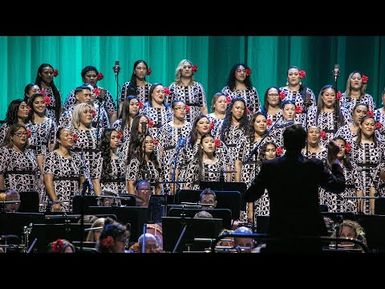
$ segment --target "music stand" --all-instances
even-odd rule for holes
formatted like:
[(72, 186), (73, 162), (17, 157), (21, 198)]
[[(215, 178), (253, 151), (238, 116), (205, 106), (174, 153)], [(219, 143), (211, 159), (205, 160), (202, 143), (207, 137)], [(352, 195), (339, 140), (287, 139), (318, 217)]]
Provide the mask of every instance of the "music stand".
[(19, 192), (20, 196), (20, 206), (18, 211), (21, 212), (39, 212), (39, 204), (40, 202), (39, 197), (39, 193), (35, 191), (28, 191), (24, 192)]
[(164, 195), (151, 195), (149, 200), (148, 207), (148, 221), (152, 223), (161, 223), (162, 219), (161, 221), (162, 216), (168, 215), (167, 214), (167, 209), (169, 209), (165, 207), (175, 203), (175, 196), (170, 194)]
[[(241, 193), (238, 191), (215, 191), (216, 196), (217, 204), (216, 208), (227, 208), (231, 210), (232, 214), (232, 219), (236, 220), (240, 218), (241, 202)], [(189, 202), (198, 203), (200, 199), (200, 195), (201, 191), (193, 190), (180, 190), (178, 193), (177, 199), (180, 203), (185, 202)]]
[(143, 207), (111, 207), (93, 206), (89, 206), (87, 213), (94, 214), (111, 214), (116, 215), (118, 222), (124, 225), (128, 223), (130, 224), (130, 240), (137, 240), (142, 233), (142, 228), (144, 223), (147, 222), (147, 208)]
[(244, 197), (247, 189), (247, 187), (246, 183), (240, 182), (207, 182), (201, 181), (200, 183), (200, 187), (202, 190), (208, 188), (209, 188), (215, 191), (215, 192), (220, 191), (237, 191), (241, 193), (241, 203), (240, 210), (243, 210), (242, 211), (246, 210), (246, 202)]
[[(222, 219), (208, 218), (202, 218), (174, 217), (162, 217), (163, 243), (163, 247), (165, 251), (170, 252), (174, 251), (179, 252), (185, 251), (188, 246), (194, 242), (194, 238), (209, 238), (213, 239), (217, 238), (221, 231), (223, 227)], [(180, 239), (180, 243), (176, 249), (176, 245)], [(180, 233), (185, 229), (183, 236)]]
[[(32, 227), (30, 240), (38, 239), (35, 247), (37, 250), (37, 252), (46, 252), (48, 248), (48, 244), (58, 239), (65, 239), (69, 241), (69, 242), (83, 240), (87, 237), (87, 232), (82, 231), (82, 224), (67, 223), (69, 224), (33, 224)], [(83, 227), (89, 227), (92, 225), (86, 225)]]
[(214, 217), (212, 218), (222, 219), (224, 228), (231, 229), (231, 224), (232, 214), (230, 209), (224, 208), (211, 208), (203, 207), (199, 209), (195, 208), (189, 208), (171, 207), (168, 214), (169, 216), (182, 217), (182, 215), (185, 215), (185, 217), (189, 217), (193, 218), (196, 213), (203, 211), (205, 211), (209, 213)]
[(367, 245), (370, 250), (376, 252), (385, 253), (385, 231), (381, 228), (385, 228), (385, 216), (379, 215), (359, 215), (358, 220), (359, 223), (363, 228), (365, 232), (365, 236), (367, 241)]
[(83, 195), (85, 196), (79, 195), (75, 195), (73, 198), (73, 203), (72, 210), (73, 214), (80, 214), (81, 212), (81, 206), (83, 200), (84, 212), (88, 210), (86, 209), (90, 206), (97, 206), (98, 204), (97, 200), (97, 196), (91, 195)]
[(28, 226), (32, 223), (40, 223), (44, 222), (44, 213), (32, 213), (18, 212), (13, 213), (4, 213), (0, 214), (0, 234), (3, 235), (13, 234), (14, 235), (21, 236), (24, 232), (24, 226)]

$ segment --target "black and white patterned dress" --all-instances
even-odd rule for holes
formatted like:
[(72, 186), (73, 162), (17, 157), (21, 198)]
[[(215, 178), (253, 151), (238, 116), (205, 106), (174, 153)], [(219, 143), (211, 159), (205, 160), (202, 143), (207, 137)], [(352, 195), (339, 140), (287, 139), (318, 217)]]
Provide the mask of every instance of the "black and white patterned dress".
[[(106, 112), (110, 115), (116, 112), (114, 103), (113, 98), (111, 94), (108, 90), (103, 88), (99, 86), (97, 86), (93, 89), (99, 88), (102, 92), (101, 92), (104, 96), (104, 101), (101, 103), (97, 98), (94, 102), (94, 103), (97, 108), (97, 105), (102, 104), (102, 105)], [(73, 110), (72, 109), (76, 102), (75, 90), (72, 90), (68, 96), (66, 101), (64, 105), (64, 111), (71, 110)]]
[(223, 119), (220, 119), (216, 118), (214, 114), (212, 113), (208, 115), (208, 118), (210, 122), (211, 127), (211, 131), (210, 132), (213, 137), (220, 137), (219, 132), (223, 122)]
[(377, 130), (384, 138), (385, 134), (385, 114), (384, 107), (382, 107), (380, 108), (375, 110), (374, 113), (374, 117), (375, 121), (381, 124), (380, 128)]
[(220, 171), (227, 171), (228, 169), (225, 160), (216, 157), (213, 164), (202, 163), (202, 171), (200, 171), (199, 162), (200, 160), (196, 158), (191, 162), (187, 166), (184, 180), (186, 181), (186, 188), (197, 190), (201, 189), (200, 188), (199, 183), (200, 181), (211, 182), (220, 182)]
[(0, 174), (4, 175), (5, 188), (7, 189), (11, 188), (16, 190), (18, 192), (41, 192), (40, 181), (40, 172), (37, 164), (36, 157), (33, 151), (29, 149), (25, 149), (24, 151), (16, 151), (15, 149), (4, 146), (0, 148)]
[[(160, 151), (163, 151), (163, 155), (159, 155), (160, 164), (162, 171), (162, 175), (165, 181), (171, 181), (173, 169), (174, 169), (173, 162), (176, 156), (177, 151), (180, 158), (180, 154), (183, 147), (178, 147), (178, 140), (181, 139), (187, 140), (188, 137), (192, 128), (192, 124), (186, 121), (182, 127), (178, 128), (174, 126), (173, 122), (169, 122), (162, 127), (159, 133), (159, 141)], [(164, 187), (166, 190), (170, 187), (166, 185)]]
[(152, 190), (152, 194), (155, 194), (156, 190), (155, 191), (156, 183), (157, 183), (162, 181), (161, 172), (157, 169), (155, 165), (152, 161), (148, 161), (143, 164), (141, 164), (138, 158), (135, 157), (130, 160), (129, 166), (128, 164), (126, 174), (126, 180), (129, 181), (146, 180), (150, 182)]
[[(246, 183), (248, 189), (257, 175), (257, 171), (258, 171), (261, 164), (261, 159), (262, 159), (260, 154), (262, 146), (267, 143), (271, 142), (275, 143), (275, 140), (270, 136), (266, 136), (263, 140), (252, 143), (249, 136), (241, 147), (237, 159), (242, 161), (241, 182)], [(251, 158), (246, 162), (249, 157), (251, 153), (257, 146), (258, 148)]]
[(160, 129), (163, 125), (171, 121), (172, 119), (172, 114), (171, 110), (169, 106), (163, 106), (159, 108), (152, 107), (147, 103), (143, 110), (143, 114), (145, 114), (149, 119), (149, 123), (151, 119), (152, 123), (153, 121), (153, 126), (149, 126), (149, 132), (152, 137), (158, 138)]
[(279, 120), (282, 119), (283, 115), (282, 114), (282, 110), (279, 111), (273, 115), (267, 112), (266, 115), (267, 125), (267, 129), (270, 129), (274, 124), (275, 123)]
[(4, 143), (6, 135), (10, 127), (7, 123), (4, 123), (0, 128), (0, 145), (1, 147)]
[(45, 155), (48, 151), (48, 145), (54, 145), (56, 141), (56, 125), (54, 120), (50, 118), (46, 117), (43, 123), (34, 124), (31, 122), (27, 123), (26, 126), (31, 132), (31, 137), (28, 138), (29, 144), (29, 148), (34, 150), (36, 155), (40, 154)]
[(46, 106), (45, 115), (49, 118), (56, 120), (55, 111), (56, 104), (56, 100), (51, 87), (46, 87), (42, 88), (42, 93), (44, 96), (48, 96), (50, 100), (49, 103), (50, 104)]
[[(66, 212), (72, 212), (72, 202), (74, 196), (80, 194), (80, 188), (79, 186), (81, 177), (84, 176), (84, 164), (81, 159), (78, 155), (74, 153), (70, 153), (70, 157), (65, 157), (61, 156), (55, 151), (48, 153), (45, 159), (44, 168), (44, 174), (52, 174), (53, 176), (54, 190), (57, 197), (58, 201), (64, 201), (61, 203), (61, 211)], [(44, 212), (48, 202), (48, 193), (45, 199), (44, 208)]]
[[(330, 140), (334, 138), (336, 133), (341, 126), (339, 124), (336, 113), (334, 112), (319, 112), (318, 117), (317, 116), (317, 107), (312, 107), (309, 112), (308, 115), (308, 126), (315, 126), (319, 128), (320, 130), (325, 132), (325, 137), (321, 139), (321, 144), (326, 147)], [(346, 122), (344, 119), (343, 123), (346, 124)], [(343, 114), (344, 116), (347, 114)]]
[(347, 143), (352, 144), (353, 140), (357, 135), (357, 133), (353, 133), (351, 129), (350, 124), (347, 124), (339, 128), (335, 135), (335, 137), (342, 137)]
[(117, 195), (126, 193), (126, 178), (125, 180), (126, 172), (126, 168), (125, 163), (126, 157), (123, 156), (122, 153), (118, 153), (118, 159), (111, 159), (107, 169), (103, 170), (101, 174), (101, 187), (102, 191), (106, 190), (114, 192)]
[[(355, 183), (355, 187), (359, 190), (363, 191), (364, 196), (369, 196), (369, 191), (371, 187), (374, 187), (378, 193), (380, 181), (379, 177), (379, 173), (380, 169), (384, 167), (385, 156), (384, 155), (385, 151), (385, 147), (383, 143), (365, 143), (358, 145), (355, 138), (353, 140), (351, 156), (351, 161), (353, 165), (354, 169)], [(365, 205), (364, 212), (366, 214), (370, 213), (369, 200), (364, 200)]]
[(245, 100), (246, 104), (246, 106), (249, 110), (251, 112), (247, 114), (253, 114), (259, 111), (260, 109), (260, 105), (259, 96), (257, 91), (255, 87), (250, 88), (252, 89), (238, 90), (234, 90), (232, 91), (229, 86), (225, 86), (222, 90), (223, 95), (231, 97), (231, 99), (233, 99), (237, 97), (241, 97)]
[[(257, 199), (254, 203), (254, 222), (256, 225), (257, 221), (257, 216), (269, 216), (270, 214), (270, 204), (268, 192), (266, 189), (264, 193), (258, 200)], [(261, 164), (257, 165), (259, 166), (256, 166), (255, 176), (257, 176), (259, 174), (261, 166)], [(247, 214), (249, 213), (247, 212), (246, 212)]]
[(123, 157), (127, 160), (127, 156), (129, 147), (131, 132), (131, 130), (132, 120), (129, 126), (126, 122), (126, 126), (125, 124), (123, 131), (122, 129), (123, 125), (123, 121), (122, 119), (118, 119), (113, 123), (112, 128), (113, 128), (119, 132), (121, 132), (123, 133), (123, 137), (121, 141), (122, 143), (122, 145), (118, 148), (118, 152), (121, 152)]
[(169, 87), (170, 93), (167, 97), (167, 103), (171, 105), (174, 100), (180, 100), (184, 101), (186, 105), (190, 107), (190, 110), (187, 112), (186, 110), (186, 120), (192, 123), (195, 119), (201, 112), (201, 107), (207, 107), (206, 95), (203, 86), (199, 82), (193, 81), (192, 85), (187, 86), (179, 85), (174, 82)]
[(374, 111), (375, 109), (375, 104), (372, 96), (368, 94), (363, 95), (360, 100), (354, 99), (350, 97), (346, 96), (345, 92), (341, 95), (340, 104), (341, 108), (345, 108), (348, 112), (347, 117), (347, 122), (352, 122), (352, 116), (353, 110), (356, 104), (359, 103), (368, 105), (369, 109), (369, 110)]
[(74, 133), (78, 136), (78, 140), (74, 145), (72, 150), (81, 158), (85, 165), (85, 169), (84, 172), (86, 177), (92, 179), (100, 178), (102, 166), (102, 159), (101, 152), (97, 146), (97, 139), (100, 139), (100, 135), (102, 135), (102, 128), (99, 132), (99, 138), (97, 138), (96, 129), (93, 128), (88, 130), (73, 129)]
[[(147, 102), (149, 99), (149, 92), (152, 85), (152, 84), (149, 83), (147, 81), (144, 86), (138, 86), (137, 89), (137, 99), (143, 103)], [(124, 101), (125, 99), (128, 95), (128, 87), (130, 86), (130, 82), (125, 82), (123, 85), (121, 92), (120, 99), (120, 101)]]

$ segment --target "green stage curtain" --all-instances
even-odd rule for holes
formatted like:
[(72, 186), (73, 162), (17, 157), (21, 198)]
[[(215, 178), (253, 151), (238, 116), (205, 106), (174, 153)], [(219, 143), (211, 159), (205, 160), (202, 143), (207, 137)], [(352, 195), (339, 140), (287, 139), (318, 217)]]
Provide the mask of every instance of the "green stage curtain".
[(295, 65), (308, 72), (304, 84), (312, 88), (316, 95), (322, 86), (333, 82), (332, 71), (335, 63), (341, 64), (341, 75), (338, 81), (338, 89), (344, 92), (347, 77), (352, 70), (360, 70), (369, 77), (367, 92), (373, 96), (377, 104), (381, 106), (381, 93), (385, 85), (384, 73), (385, 65), (385, 37), (375, 36), (214, 36), (14, 36), (0, 36), (0, 96), (1, 102), (0, 119), (4, 119), (7, 107), (11, 100), (23, 97), (23, 91), (26, 84), (34, 81), (38, 66), (42, 63), (49, 63), (59, 70), (59, 76), (54, 80), (61, 93), (64, 102), (70, 90), (81, 84), (80, 70), (87, 65), (96, 66), (104, 75), (104, 79), (99, 82), (101, 86), (108, 89), (116, 99), (117, 89), (112, 68), (116, 60), (120, 60), (119, 88), (130, 79), (134, 62), (139, 59), (145, 59), (153, 73), (148, 77), (148, 82), (160, 82), (167, 86), (175, 79), (175, 69), (179, 61), (185, 58), (190, 59), (199, 69), (195, 76), (196, 80), (202, 83), (206, 91), (209, 105), (213, 94), (224, 87), (233, 63), (246, 62), (252, 69), (252, 82), (262, 98), (267, 87), (274, 85), (283, 86), (286, 82), (287, 67)]

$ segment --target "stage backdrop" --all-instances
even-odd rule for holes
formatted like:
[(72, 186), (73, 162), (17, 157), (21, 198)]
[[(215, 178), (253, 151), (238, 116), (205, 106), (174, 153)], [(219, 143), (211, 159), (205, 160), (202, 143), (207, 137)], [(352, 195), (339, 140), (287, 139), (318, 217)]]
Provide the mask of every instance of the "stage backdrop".
[(240, 62), (246, 62), (252, 69), (252, 84), (258, 89), (261, 99), (267, 87), (273, 85), (281, 86), (285, 84), (288, 66), (295, 65), (308, 72), (304, 84), (312, 88), (317, 96), (322, 85), (333, 82), (332, 69), (337, 62), (341, 68), (341, 75), (338, 81), (338, 89), (344, 91), (348, 74), (354, 70), (360, 70), (369, 77), (368, 92), (373, 95), (377, 105), (381, 105), (381, 93), (385, 83), (385, 37), (331, 36), (160, 36), (31, 36), (9, 37), (0, 35), (0, 119), (4, 119), (7, 106), (12, 99), (22, 98), (24, 86), (35, 79), (38, 66), (42, 63), (49, 63), (59, 70), (59, 76), (54, 80), (61, 93), (64, 102), (70, 90), (81, 84), (80, 70), (87, 65), (96, 66), (105, 78), (98, 83), (103, 87), (109, 89), (116, 99), (117, 89), (112, 68), (116, 60), (120, 60), (121, 68), (119, 79), (119, 86), (130, 79), (134, 62), (139, 59), (145, 59), (153, 73), (148, 78), (148, 82), (160, 82), (167, 86), (175, 79), (175, 69), (179, 61), (184, 58), (190, 59), (199, 69), (195, 76), (196, 80), (202, 83), (206, 91), (210, 107), (212, 95), (224, 87), (229, 71), (233, 64)]

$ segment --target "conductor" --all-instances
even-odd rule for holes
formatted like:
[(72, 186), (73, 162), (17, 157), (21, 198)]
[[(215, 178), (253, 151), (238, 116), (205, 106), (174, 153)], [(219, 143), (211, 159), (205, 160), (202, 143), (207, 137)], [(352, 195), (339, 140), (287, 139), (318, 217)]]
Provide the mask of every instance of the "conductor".
[(342, 193), (345, 188), (345, 181), (342, 169), (337, 158), (339, 148), (333, 141), (328, 144), (328, 152), (331, 163), (324, 164), (320, 159), (305, 159), (300, 150), (305, 147), (306, 133), (303, 127), (299, 125), (294, 125), (289, 127), (284, 131), (283, 136), (286, 153), (281, 157), (263, 163), (259, 174), (254, 180), (251, 186), (246, 192), (245, 196), (247, 202), (252, 202), (261, 197), (266, 188), (270, 199), (270, 215), (269, 234), (272, 239), (267, 245), (267, 252), (322, 252), (318, 236), (327, 235), (326, 227), (320, 211), (318, 192), (320, 186), (333, 193)]

